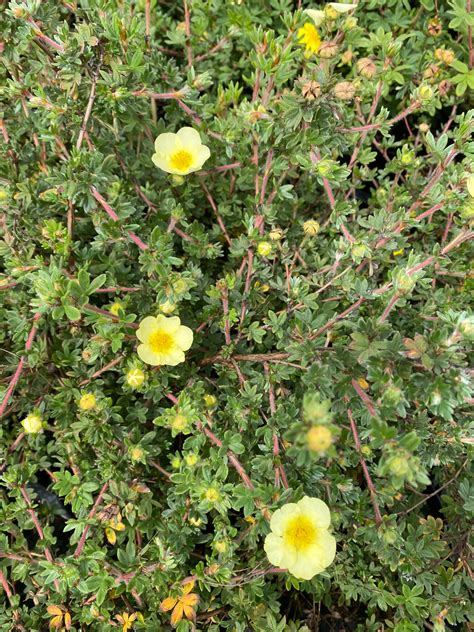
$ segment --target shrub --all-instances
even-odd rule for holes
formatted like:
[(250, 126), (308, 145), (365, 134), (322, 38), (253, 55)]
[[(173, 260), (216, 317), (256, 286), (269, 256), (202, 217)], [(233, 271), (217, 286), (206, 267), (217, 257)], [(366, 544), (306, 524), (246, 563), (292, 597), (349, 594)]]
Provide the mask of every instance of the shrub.
[[(187, 0), (169, 3), (152, 0), (12, 0), (1, 4), (0, 217), (1, 417), (0, 629), (5, 630), (170, 630), (326, 630), (463, 630), (470, 616), (469, 531), (473, 513), (468, 406), (472, 404), (467, 353), (473, 336), (471, 250), (473, 207), (473, 113), (466, 98), (474, 85), (471, 2), (363, 0), (356, 6), (318, 7), (288, 0)], [(271, 516), (288, 503), (298, 503), (305, 496), (322, 499), (329, 508), (337, 550), (334, 562), (308, 580), (271, 565), (263, 548)], [(182, 155), (169, 175), (157, 136), (192, 126), (206, 147), (191, 174), (191, 157)], [(183, 327), (177, 348), (169, 326), (177, 315)], [(162, 342), (171, 345), (167, 357), (155, 355)]]

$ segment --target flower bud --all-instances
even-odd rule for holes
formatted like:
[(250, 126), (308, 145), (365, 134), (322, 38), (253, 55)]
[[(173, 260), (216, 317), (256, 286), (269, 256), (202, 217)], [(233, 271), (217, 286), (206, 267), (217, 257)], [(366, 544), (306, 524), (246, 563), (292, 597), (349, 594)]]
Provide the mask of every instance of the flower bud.
[(423, 101), (429, 101), (433, 98), (434, 94), (433, 90), (430, 86), (426, 85), (421, 85), (418, 91), (419, 98)]
[(271, 255), (272, 251), (272, 246), (269, 242), (263, 241), (258, 244), (257, 249), (258, 254), (263, 257), (268, 257)]
[(39, 414), (30, 414), (20, 423), (23, 427), (25, 433), (30, 434), (37, 434), (42, 430), (43, 426), (43, 422)]
[(159, 308), (162, 313), (165, 314), (169, 314), (173, 313), (176, 309), (176, 304), (167, 300), (162, 303), (159, 304)]
[(355, 95), (355, 88), (353, 84), (348, 81), (343, 81), (337, 83), (334, 88), (333, 91), (335, 97), (342, 100), (351, 100)]
[(316, 220), (312, 219), (311, 219), (304, 222), (303, 227), (304, 232), (306, 236), (312, 237), (316, 236), (320, 229), (320, 225), (319, 224)]
[(347, 17), (343, 24), (343, 30), (348, 31), (352, 30), (353, 29), (357, 26), (358, 22), (357, 18), (353, 17), (354, 16), (351, 16)]
[(320, 83), (311, 80), (306, 82), (302, 85), (302, 95), (306, 100), (311, 101), (321, 96), (321, 87)]
[(319, 49), (318, 53), (321, 58), (325, 59), (329, 59), (334, 57), (337, 53), (339, 49), (337, 44), (332, 41), (323, 41)]
[(217, 399), (214, 395), (206, 393), (203, 397), (204, 403), (207, 408), (214, 408), (217, 404)]
[(376, 65), (372, 59), (368, 58), (361, 58), (356, 65), (358, 71), (360, 75), (368, 79), (372, 79), (375, 75), (377, 71)]
[(430, 126), (426, 123), (420, 123), (419, 127), (418, 127), (420, 132), (424, 134), (428, 132), (430, 128)]
[(451, 49), (439, 48), (435, 50), (435, 58), (440, 61), (446, 65), (450, 65), (455, 59), (455, 52)]
[(132, 388), (139, 388), (143, 383), (145, 379), (145, 373), (141, 369), (137, 368), (132, 368), (134, 369), (129, 370), (126, 376), (126, 381), (128, 385)]
[(282, 239), (283, 237), (283, 231), (281, 228), (275, 227), (270, 231), (269, 236), (272, 241), (278, 241)]
[(342, 54), (341, 58), (341, 62), (344, 64), (350, 64), (353, 58), (353, 52), (351, 49), (348, 49)]

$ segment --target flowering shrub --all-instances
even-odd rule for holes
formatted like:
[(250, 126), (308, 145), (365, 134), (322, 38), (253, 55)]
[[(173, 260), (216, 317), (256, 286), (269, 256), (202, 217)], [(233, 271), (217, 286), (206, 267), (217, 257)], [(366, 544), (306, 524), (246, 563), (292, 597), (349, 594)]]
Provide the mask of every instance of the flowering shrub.
[(474, 84), (471, 0), (376, 0), (320, 5), (294, 0), (120, 0), (10, 0), (0, 4), (0, 319), (0, 630), (94, 630), (368, 631), (463, 630), (472, 619), (468, 537), (474, 509), (468, 452), (472, 443), (468, 413), (472, 400), (468, 355), (474, 332), (471, 312), (474, 199), (473, 113), (467, 101)]

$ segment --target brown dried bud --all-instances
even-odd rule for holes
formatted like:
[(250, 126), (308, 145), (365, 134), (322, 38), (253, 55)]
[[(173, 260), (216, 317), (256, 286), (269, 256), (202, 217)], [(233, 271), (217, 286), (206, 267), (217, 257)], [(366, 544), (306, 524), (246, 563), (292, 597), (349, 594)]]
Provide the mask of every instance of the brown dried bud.
[(423, 78), (433, 83), (439, 73), (440, 71), (440, 67), (435, 64), (431, 64), (423, 73)]
[(307, 100), (311, 101), (321, 96), (321, 84), (315, 81), (311, 80), (305, 82), (302, 86), (302, 96)]
[(318, 54), (322, 59), (328, 59), (333, 58), (337, 54), (338, 50), (338, 46), (335, 42), (331, 41), (323, 41), (319, 49)]
[(351, 82), (347, 81), (343, 81), (337, 83), (334, 88), (333, 92), (335, 97), (342, 100), (351, 100), (355, 95), (355, 88)]
[(455, 58), (455, 54), (453, 50), (449, 49), (439, 48), (435, 50), (435, 58), (443, 63), (447, 65), (449, 65), (453, 62)]
[(439, 83), (438, 87), (440, 96), (442, 96), (443, 97), (447, 95), (450, 90), (452, 86), (451, 82), (447, 80), (444, 80)]
[(442, 32), (442, 25), (441, 21), (438, 17), (434, 17), (436, 18), (431, 19), (428, 24), (428, 33), (433, 37), (438, 37)]
[(368, 58), (361, 58), (356, 65), (358, 72), (364, 77), (368, 79), (372, 79), (375, 75), (377, 71), (376, 65), (372, 59)]

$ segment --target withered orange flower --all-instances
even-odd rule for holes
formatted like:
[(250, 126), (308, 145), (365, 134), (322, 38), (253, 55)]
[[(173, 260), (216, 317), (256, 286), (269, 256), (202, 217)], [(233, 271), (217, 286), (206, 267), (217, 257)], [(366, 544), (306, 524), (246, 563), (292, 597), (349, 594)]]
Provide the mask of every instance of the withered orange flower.
[(174, 627), (184, 617), (189, 620), (194, 620), (196, 615), (195, 608), (199, 602), (199, 596), (196, 594), (191, 592), (194, 587), (194, 580), (183, 585), (180, 597), (168, 597), (161, 602), (160, 609), (163, 613), (172, 610), (171, 619), (171, 623)]

